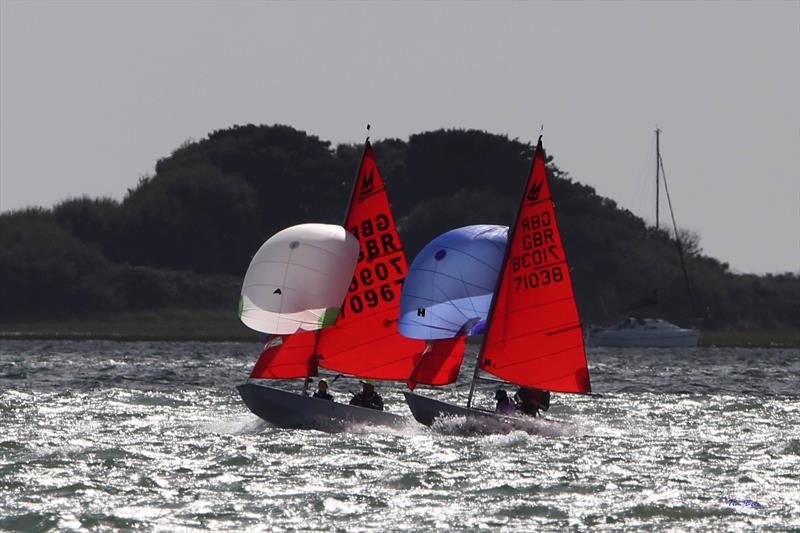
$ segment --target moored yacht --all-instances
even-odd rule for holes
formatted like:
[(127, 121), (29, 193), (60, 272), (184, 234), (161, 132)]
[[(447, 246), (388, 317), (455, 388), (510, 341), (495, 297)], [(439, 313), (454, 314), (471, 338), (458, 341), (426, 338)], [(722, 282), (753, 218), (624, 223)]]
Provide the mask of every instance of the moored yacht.
[(685, 329), (662, 319), (628, 317), (611, 327), (591, 326), (586, 330), (585, 341), (588, 346), (629, 347), (697, 347), (699, 339), (699, 331), (695, 329)]

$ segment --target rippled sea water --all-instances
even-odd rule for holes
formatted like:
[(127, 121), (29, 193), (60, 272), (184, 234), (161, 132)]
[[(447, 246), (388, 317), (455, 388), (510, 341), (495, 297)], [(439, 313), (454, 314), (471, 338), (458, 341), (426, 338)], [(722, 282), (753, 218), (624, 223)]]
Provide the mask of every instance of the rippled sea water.
[[(291, 531), (375, 531), (698, 530), (800, 530), (800, 351), (796, 349), (594, 349), (589, 354), (593, 387), (602, 397), (555, 394), (548, 416), (564, 422), (539, 428), (543, 434), (509, 433), (457, 419), (427, 429), (415, 423), (402, 402), (402, 384), (380, 384), (389, 410), (410, 417), (407, 426), (395, 430), (357, 426), (338, 434), (272, 428), (248, 412), (233, 387), (244, 380), (259, 351), (258, 344), (0, 341), (0, 530)], [(475, 355), (474, 346), (456, 387), (423, 393), (464, 403)], [(341, 378), (331, 389), (340, 401), (358, 384)], [(477, 393), (486, 406), (491, 405), (492, 388), (487, 385)], [(301, 383), (288, 380), (279, 386), (299, 391)]]

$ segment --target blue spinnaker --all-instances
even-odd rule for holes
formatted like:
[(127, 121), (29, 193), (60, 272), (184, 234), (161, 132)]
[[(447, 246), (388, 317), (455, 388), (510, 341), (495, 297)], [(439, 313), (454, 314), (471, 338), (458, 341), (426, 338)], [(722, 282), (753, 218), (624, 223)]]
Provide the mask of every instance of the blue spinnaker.
[(427, 244), (414, 260), (406, 276), (402, 292), (399, 332), (404, 336), (419, 339), (433, 340), (471, 334), (474, 326), (486, 319), (501, 267), (507, 242), (508, 227), (493, 225), (472, 225), (448, 231)]

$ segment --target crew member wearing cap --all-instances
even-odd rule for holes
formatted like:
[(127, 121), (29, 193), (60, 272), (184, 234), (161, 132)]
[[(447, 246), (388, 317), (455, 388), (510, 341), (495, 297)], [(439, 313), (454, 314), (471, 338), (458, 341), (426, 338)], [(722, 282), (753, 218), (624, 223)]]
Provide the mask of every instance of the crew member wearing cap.
[(318, 386), (318, 390), (313, 394), (313, 397), (326, 400), (334, 401), (333, 397), (328, 391), (328, 380), (323, 378), (319, 380)]
[(350, 401), (350, 405), (354, 405), (379, 410), (383, 410), (384, 408), (383, 401), (380, 395), (374, 390), (374, 382), (371, 380), (362, 380), (362, 391), (354, 395)]

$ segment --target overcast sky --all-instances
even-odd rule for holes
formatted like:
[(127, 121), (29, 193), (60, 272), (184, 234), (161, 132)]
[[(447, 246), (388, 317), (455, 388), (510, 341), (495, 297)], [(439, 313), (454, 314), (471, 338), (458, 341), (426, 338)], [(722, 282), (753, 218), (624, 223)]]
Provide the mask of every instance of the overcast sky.
[(0, 2), (0, 211), (35, 205), (49, 207), (68, 197), (86, 195), (120, 198), (184, 140), (204, 138), (210, 131), (246, 123), (291, 125), (336, 143), (362, 141), (366, 121), (373, 123), (373, 138), (398, 137), (444, 127), (478, 128), (534, 142), (543, 123), (545, 147), (563, 170), (641, 216), (653, 220), (654, 127), (662, 128), (662, 154), (679, 225), (699, 232), (704, 250), (742, 272), (800, 272), (800, 2), (533, 2), (345, 3), (173, 2)]

